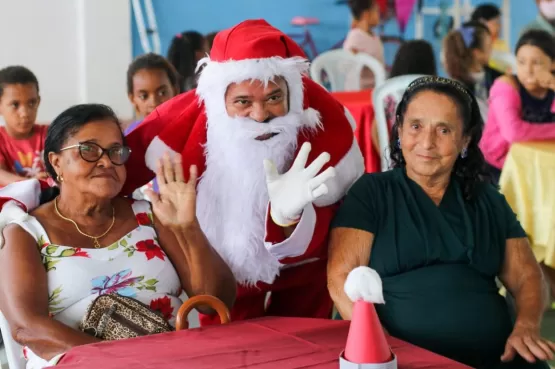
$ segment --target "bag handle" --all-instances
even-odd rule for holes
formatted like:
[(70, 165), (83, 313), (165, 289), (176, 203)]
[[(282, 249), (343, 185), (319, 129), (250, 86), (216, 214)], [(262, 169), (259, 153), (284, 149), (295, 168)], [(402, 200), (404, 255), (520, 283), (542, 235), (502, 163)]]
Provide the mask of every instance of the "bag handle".
[(215, 310), (219, 316), (221, 324), (226, 324), (231, 321), (229, 309), (227, 307), (220, 299), (210, 295), (197, 295), (184, 302), (178, 311), (176, 319), (176, 331), (187, 329), (189, 328), (189, 323), (187, 319), (189, 313), (198, 306), (207, 306)]

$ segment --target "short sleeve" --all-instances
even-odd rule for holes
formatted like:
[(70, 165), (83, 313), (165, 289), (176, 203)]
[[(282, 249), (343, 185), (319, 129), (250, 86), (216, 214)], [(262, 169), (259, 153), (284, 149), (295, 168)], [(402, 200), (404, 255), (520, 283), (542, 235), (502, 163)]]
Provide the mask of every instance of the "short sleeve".
[(335, 217), (332, 223), (332, 228), (342, 227), (358, 229), (370, 232), (375, 234), (378, 228), (378, 219), (375, 201), (376, 187), (375, 182), (370, 174), (365, 174), (354, 184), (348, 192)]
[(516, 215), (507, 201), (504, 195), (500, 194), (500, 201), (502, 201), (502, 206), (504, 209), (505, 216), (505, 220), (507, 227), (507, 232), (506, 239), (518, 238), (522, 238), (527, 237), (527, 235), (520, 223)]

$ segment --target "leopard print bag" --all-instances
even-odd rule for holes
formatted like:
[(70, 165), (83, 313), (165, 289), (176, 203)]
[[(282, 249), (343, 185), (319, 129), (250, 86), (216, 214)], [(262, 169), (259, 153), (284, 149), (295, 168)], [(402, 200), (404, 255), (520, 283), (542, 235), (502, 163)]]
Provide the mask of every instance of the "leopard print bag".
[(146, 305), (134, 299), (116, 294), (108, 294), (97, 297), (90, 305), (80, 325), (80, 329), (84, 332), (102, 340), (119, 340), (160, 333), (173, 331), (174, 329), (164, 318), (161, 314), (152, 310)]

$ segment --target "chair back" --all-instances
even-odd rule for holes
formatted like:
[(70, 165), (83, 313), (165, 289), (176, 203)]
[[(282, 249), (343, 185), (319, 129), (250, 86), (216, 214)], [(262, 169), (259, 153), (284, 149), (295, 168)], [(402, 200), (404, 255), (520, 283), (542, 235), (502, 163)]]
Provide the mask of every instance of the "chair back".
[(392, 78), (386, 81), (374, 90), (373, 97), (372, 96), (375, 115), (375, 124), (377, 124), (378, 137), (381, 159), (381, 171), (388, 171), (390, 166), (389, 159), (389, 152), (388, 148), (390, 139), (389, 134), (389, 128), (385, 110), (385, 103), (388, 96), (392, 96), (395, 100), (397, 104), (401, 101), (403, 95), (409, 84), (418, 78), (423, 77), (423, 75), (405, 75)]
[(26, 369), (26, 361), (23, 355), (23, 349), (12, 337), (10, 328), (8, 323), (0, 310), (0, 328), (5, 349), (8, 363), (8, 367), (11, 369)]
[(364, 53), (355, 53), (341, 49), (336, 49), (325, 52), (316, 57), (312, 63), (310, 69), (310, 75), (312, 79), (322, 86), (327, 87), (323, 77), (323, 72), (327, 74), (329, 90), (333, 92), (340, 91), (356, 91), (361, 90), (361, 73), (363, 68), (366, 67), (370, 69), (374, 75), (375, 87), (380, 85), (386, 80), (386, 72), (384, 66), (376, 59)]

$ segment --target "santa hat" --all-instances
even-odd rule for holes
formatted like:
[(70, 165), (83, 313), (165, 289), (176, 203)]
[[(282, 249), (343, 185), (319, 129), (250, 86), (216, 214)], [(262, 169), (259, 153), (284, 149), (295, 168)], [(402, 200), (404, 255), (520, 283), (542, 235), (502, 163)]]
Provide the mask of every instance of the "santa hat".
[(340, 357), (340, 369), (358, 368), (365, 369), (397, 369), (396, 358), (392, 353), (388, 344), (382, 327), (374, 307), (374, 303), (384, 303), (381, 280), (376, 271), (367, 267), (356, 267), (348, 276), (344, 288), (345, 292), (354, 303), (350, 327), (345, 350)]
[(204, 66), (198, 81), (196, 92), (199, 97), (205, 104), (208, 111), (225, 112), (225, 104), (224, 97), (229, 84), (238, 83), (248, 80), (259, 80), (265, 83), (271, 81), (277, 76), (284, 78), (289, 90), (290, 112), (304, 114), (304, 123), (309, 126), (317, 126), (320, 120), (319, 113), (308, 106), (308, 101), (304, 95), (303, 75), (308, 75), (309, 63), (302, 48), (288, 36), (268, 23), (264, 20), (247, 20), (229, 29), (219, 32), (215, 38), (209, 57), (203, 58), (198, 63), (199, 67)]
[(228, 85), (254, 79), (267, 83), (278, 76), (284, 78), (288, 86), (289, 96), (289, 112), (301, 116), (303, 130), (299, 132), (299, 143), (310, 141), (312, 148), (308, 161), (312, 162), (320, 153), (328, 152), (332, 158), (322, 170), (332, 165), (335, 169), (337, 176), (327, 182), (328, 192), (313, 203), (318, 206), (327, 206), (335, 203), (343, 197), (346, 191), (364, 171), (363, 158), (353, 133), (356, 124), (351, 114), (321, 86), (308, 78), (307, 73), (309, 64), (302, 50), (292, 39), (263, 20), (248, 20), (217, 34), (210, 56), (199, 61), (199, 65), (205, 65), (200, 76), (197, 89), (177, 96), (160, 106), (127, 136), (127, 142), (133, 151), (126, 165), (129, 173), (122, 194), (129, 194), (152, 179), (159, 159), (165, 153), (182, 153), (184, 168), (196, 163), (201, 174), (204, 168), (204, 152), (197, 149), (207, 142), (207, 115), (227, 114), (225, 106), (225, 95)]

